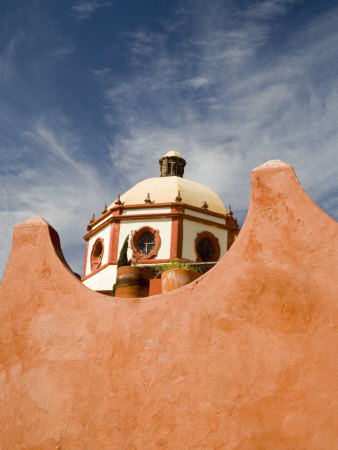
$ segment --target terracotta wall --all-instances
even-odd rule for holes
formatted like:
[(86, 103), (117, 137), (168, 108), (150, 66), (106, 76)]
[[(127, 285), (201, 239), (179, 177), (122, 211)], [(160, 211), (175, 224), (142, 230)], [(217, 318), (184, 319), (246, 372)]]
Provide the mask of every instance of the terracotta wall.
[(336, 222), (317, 207), (301, 188), (290, 165), (270, 163), (253, 171), (250, 208), (243, 228), (231, 249), (213, 269), (190, 285), (168, 294), (139, 299), (115, 299), (92, 292), (79, 281), (64, 264), (56, 233), (42, 218), (33, 218), (15, 228), (12, 249), (0, 291), (0, 445), (1, 449), (250, 449), (332, 449), (337, 447), (337, 364), (336, 360), (337, 338), (335, 332), (337, 313), (338, 226)]

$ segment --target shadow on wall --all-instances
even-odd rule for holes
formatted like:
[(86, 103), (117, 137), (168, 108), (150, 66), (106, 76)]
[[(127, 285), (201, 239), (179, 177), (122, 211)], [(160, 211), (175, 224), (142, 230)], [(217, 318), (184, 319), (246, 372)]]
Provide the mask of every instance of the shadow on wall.
[(42, 218), (32, 218), (15, 228), (12, 249), (0, 290), (0, 389), (2, 406), (0, 410), (0, 446), (7, 448), (179, 449), (204, 448), (248, 449), (335, 448), (337, 440), (336, 376), (337, 368), (335, 350), (337, 343), (335, 331), (337, 312), (338, 227), (336, 222), (317, 207), (300, 186), (291, 167), (279, 161), (272, 161), (252, 171), (252, 191), (249, 211), (241, 232), (231, 249), (213, 269), (187, 286), (168, 293), (140, 299), (111, 298), (94, 292), (85, 287), (70, 270), (63, 257), (57, 234)]

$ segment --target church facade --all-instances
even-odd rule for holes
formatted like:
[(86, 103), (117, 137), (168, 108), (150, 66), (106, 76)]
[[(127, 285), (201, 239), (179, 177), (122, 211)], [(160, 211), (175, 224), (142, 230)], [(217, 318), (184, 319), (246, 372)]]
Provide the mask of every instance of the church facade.
[(98, 219), (93, 218), (87, 228), (88, 233), (84, 236), (86, 247), (83, 278), (83, 283), (91, 289), (109, 294), (116, 280), (117, 262), (123, 244), (127, 238), (129, 243), (128, 256), (135, 265), (154, 266), (169, 262), (173, 259), (179, 259), (183, 261), (212, 266), (226, 253), (240, 230), (230, 207), (227, 211), (218, 195), (202, 184), (183, 178), (186, 162), (178, 152), (171, 151), (160, 159), (160, 177), (150, 178), (139, 182), (124, 194), (118, 197), (110, 206), (106, 207)]

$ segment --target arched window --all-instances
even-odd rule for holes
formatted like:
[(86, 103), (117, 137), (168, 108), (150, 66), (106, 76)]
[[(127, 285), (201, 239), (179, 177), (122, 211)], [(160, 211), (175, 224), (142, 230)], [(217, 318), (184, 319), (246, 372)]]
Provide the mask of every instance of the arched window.
[(198, 234), (195, 240), (195, 248), (196, 260), (199, 262), (215, 262), (219, 260), (220, 254), (220, 248), (218, 239), (211, 233), (206, 231)]
[(99, 238), (95, 241), (95, 242), (92, 249), (91, 256), (91, 269), (92, 271), (100, 267), (102, 262), (103, 254), (104, 250), (103, 243), (103, 239)]

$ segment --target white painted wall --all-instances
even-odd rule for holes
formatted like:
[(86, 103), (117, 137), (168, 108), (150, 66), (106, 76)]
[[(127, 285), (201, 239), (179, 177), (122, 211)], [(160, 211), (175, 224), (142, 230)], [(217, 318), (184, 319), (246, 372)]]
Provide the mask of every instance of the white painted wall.
[(171, 208), (169, 207), (165, 208), (165, 207), (161, 208), (143, 208), (123, 210), (122, 215), (126, 215), (143, 214), (148, 214), (165, 213), (169, 213), (171, 212)]
[(98, 238), (103, 238), (104, 250), (101, 266), (107, 263), (108, 261), (109, 250), (110, 236), (110, 232), (111, 224), (108, 224), (106, 227), (99, 231), (89, 239), (89, 245), (87, 259), (86, 271), (86, 275), (91, 274), (90, 260), (92, 249), (94, 244)]
[(185, 211), (186, 214), (199, 218), (200, 218), (225, 225), (225, 219), (202, 213), (203, 212), (197, 212), (186, 208)]
[(227, 249), (227, 231), (219, 228), (183, 219), (183, 243), (182, 258), (187, 259), (192, 261), (196, 261), (196, 257), (194, 249), (195, 245), (195, 241), (197, 234), (206, 231), (210, 232), (219, 239), (220, 251), (220, 258), (224, 255)]
[[(144, 226), (149, 226), (155, 229), (159, 230), (159, 233), (161, 241), (160, 245), (156, 259), (165, 259), (170, 258), (171, 230), (171, 218), (157, 219), (152, 219), (150, 218), (146, 220), (139, 220), (125, 221), (121, 220), (120, 229), (120, 234), (118, 248), (118, 257), (122, 246), (127, 234), (129, 234), (129, 240), (131, 237), (132, 231), (135, 231), (139, 229)], [(128, 250), (128, 258), (132, 258), (132, 252), (130, 248)]]
[(83, 284), (89, 288), (93, 290), (111, 290), (116, 280), (116, 271), (117, 265), (109, 265), (104, 269), (93, 276), (84, 281)]
[[(170, 259), (171, 233), (172, 222), (171, 218), (155, 219), (150, 219), (131, 220), (121, 220), (120, 225), (120, 232), (118, 246), (118, 257), (124, 241), (128, 233), (130, 239), (132, 232), (137, 230), (144, 226), (148, 226), (159, 230), (161, 241), (158, 253), (156, 259)], [(225, 254), (227, 247), (227, 231), (213, 226), (198, 223), (185, 219), (183, 221), (183, 248), (182, 257), (192, 261), (196, 261), (196, 257), (194, 249), (194, 245), (197, 234), (207, 230), (219, 239), (220, 249), (220, 258)], [(96, 290), (111, 290), (116, 280), (116, 266), (111, 265), (84, 281), (84, 284), (91, 289)], [(102, 262), (102, 266), (108, 261), (111, 226), (110, 224), (90, 238), (89, 243), (86, 275), (91, 274), (90, 263), (90, 257), (93, 245), (98, 238), (102, 238), (104, 242), (104, 252)], [(132, 254), (130, 247), (128, 250), (128, 258), (131, 258)]]

